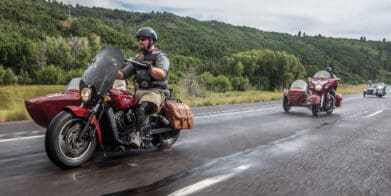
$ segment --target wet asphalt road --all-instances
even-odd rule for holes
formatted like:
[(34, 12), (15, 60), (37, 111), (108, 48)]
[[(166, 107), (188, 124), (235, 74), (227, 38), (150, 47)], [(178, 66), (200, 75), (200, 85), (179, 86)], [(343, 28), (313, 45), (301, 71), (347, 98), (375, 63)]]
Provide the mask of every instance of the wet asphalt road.
[(193, 108), (196, 126), (191, 130), (183, 130), (177, 142), (171, 149), (163, 151), (148, 150), (119, 153), (109, 153), (106, 159), (101, 152), (96, 153), (92, 160), (80, 168), (72, 170), (62, 170), (53, 165), (45, 155), (43, 139), (44, 129), (27, 120), (15, 123), (0, 123), (0, 185), (1, 195), (391, 195), (391, 98), (362, 97), (358, 95), (349, 95), (343, 100), (342, 107), (335, 110), (331, 116), (323, 114), (316, 118), (312, 116), (311, 111), (305, 108), (292, 108), (290, 114), (283, 111), (281, 101), (247, 104)]

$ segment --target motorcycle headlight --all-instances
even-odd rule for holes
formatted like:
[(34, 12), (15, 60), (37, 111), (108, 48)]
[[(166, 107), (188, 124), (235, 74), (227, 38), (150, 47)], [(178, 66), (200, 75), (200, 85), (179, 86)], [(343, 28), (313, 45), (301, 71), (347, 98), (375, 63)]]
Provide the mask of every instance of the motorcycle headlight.
[(322, 89), (322, 85), (318, 84), (316, 85), (315, 86), (315, 90), (317, 91), (321, 91)]
[(83, 88), (80, 92), (80, 95), (83, 102), (88, 102), (91, 98), (91, 89), (87, 88)]

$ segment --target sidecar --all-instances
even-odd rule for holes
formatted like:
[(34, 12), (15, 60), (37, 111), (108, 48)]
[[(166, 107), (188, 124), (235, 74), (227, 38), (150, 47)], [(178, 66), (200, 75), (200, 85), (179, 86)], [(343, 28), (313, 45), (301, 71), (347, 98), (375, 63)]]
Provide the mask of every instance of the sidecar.
[(285, 89), (283, 95), (283, 107), (285, 112), (289, 112), (291, 108), (291, 106), (297, 106), (306, 107), (311, 104), (310, 103), (308, 99), (309, 95), (308, 87), (306, 82), (302, 80), (295, 80), (291, 85), (289, 89)]
[(382, 97), (386, 95), (387, 90), (387, 86), (384, 82), (380, 82), (373, 85), (368, 86), (368, 88), (363, 90), (363, 97), (366, 97), (368, 95), (373, 95), (378, 97)]
[[(81, 78), (73, 78), (68, 84), (64, 92), (65, 93), (60, 93), (37, 97), (25, 100), (26, 109), (32, 118), (35, 123), (46, 128), (48, 127), (50, 122), (54, 117), (57, 114), (66, 106), (76, 106), (81, 104), (81, 100), (79, 97), (79, 85)], [(115, 80), (112, 88), (123, 90), (127, 90), (127, 84), (125, 80)]]
[(47, 128), (50, 122), (54, 116), (62, 110), (64, 106), (71, 105), (80, 105), (81, 101), (79, 98), (79, 83), (81, 78), (73, 78), (68, 84), (64, 92), (65, 93), (52, 94), (44, 96), (37, 97), (25, 100), (26, 109), (32, 118), (34, 122), (43, 127)]

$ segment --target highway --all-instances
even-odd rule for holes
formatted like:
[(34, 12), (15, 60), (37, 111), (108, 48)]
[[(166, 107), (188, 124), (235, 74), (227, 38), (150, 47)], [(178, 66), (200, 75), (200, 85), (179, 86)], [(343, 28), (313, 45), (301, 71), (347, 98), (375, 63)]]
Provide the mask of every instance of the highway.
[(195, 129), (183, 130), (176, 144), (170, 149), (162, 151), (150, 150), (106, 153), (96, 152), (92, 159), (80, 168), (69, 170), (63, 170), (57, 167), (47, 158), (44, 147), (44, 137), (45, 129), (30, 121), (8, 122), (0, 123), (0, 185), (1, 195), (168, 195), (176, 196), (189, 195), (331, 195), (391, 195), (391, 97), (363, 97), (359, 94), (345, 96), (341, 107), (334, 110), (333, 114), (329, 115), (323, 113), (314, 118), (309, 108), (293, 107), (289, 113), (285, 113), (282, 107), (282, 101), (202, 107), (192, 107), (195, 117)]

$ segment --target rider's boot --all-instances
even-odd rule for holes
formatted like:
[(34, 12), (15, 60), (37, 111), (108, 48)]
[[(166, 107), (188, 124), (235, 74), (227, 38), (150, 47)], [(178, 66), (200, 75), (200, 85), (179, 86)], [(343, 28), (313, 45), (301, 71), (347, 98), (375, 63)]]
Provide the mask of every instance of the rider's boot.
[(141, 141), (140, 132), (136, 131), (136, 132), (131, 133), (130, 138), (131, 136), (130, 140), (130, 144), (129, 145), (134, 148), (140, 148), (141, 144)]
[(138, 107), (136, 111), (137, 118), (136, 123), (136, 132), (134, 135), (135, 137), (133, 138), (132, 136), (131, 145), (134, 147), (139, 148), (143, 146), (149, 145), (150, 141), (151, 141), (149, 133), (144, 133), (149, 130), (144, 130), (146, 126), (145, 125), (147, 118), (147, 114), (152, 106), (155, 106), (151, 103), (147, 102), (141, 102)]

